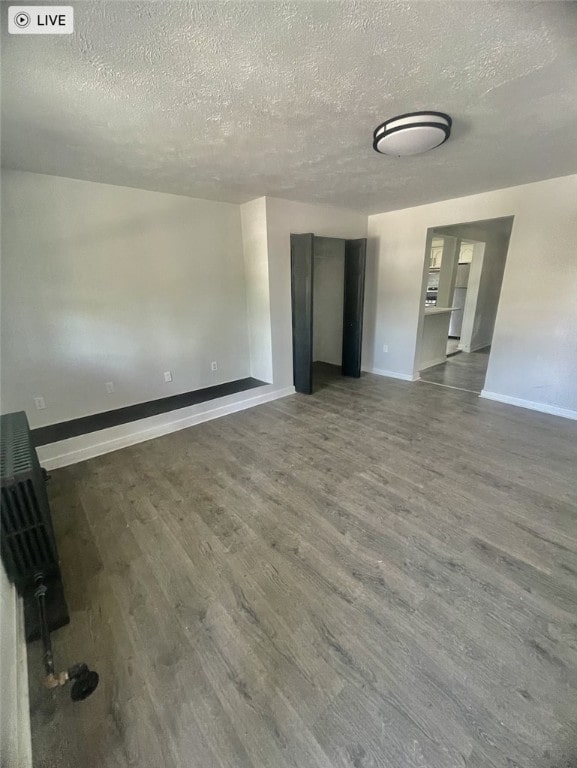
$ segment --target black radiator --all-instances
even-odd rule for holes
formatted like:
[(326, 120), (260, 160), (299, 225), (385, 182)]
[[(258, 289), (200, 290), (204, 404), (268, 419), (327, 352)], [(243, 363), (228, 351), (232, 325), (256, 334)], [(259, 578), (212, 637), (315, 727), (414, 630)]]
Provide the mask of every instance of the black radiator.
[(28, 421), (24, 411), (1, 416), (0, 433), (1, 501), (1, 552), (9, 579), (15, 582), (21, 594), (33, 584), (37, 574), (42, 573), (45, 579), (60, 578), (58, 556), (47, 496), (45, 478), (35, 450), (31, 443)]
[(73, 700), (82, 700), (94, 691), (98, 683), (98, 675), (82, 663), (74, 665), (64, 672), (55, 673), (50, 632), (70, 622), (62, 584), (58, 555), (46, 487), (47, 476), (40, 465), (36, 451), (32, 444), (29, 426), (25, 411), (0, 416), (0, 466), (1, 488), (0, 515), (0, 551), (8, 577), (13, 582), (24, 599), (26, 635), (28, 641), (41, 638), (44, 650), (45, 684), (48, 688), (55, 688), (73, 680), (71, 693)]

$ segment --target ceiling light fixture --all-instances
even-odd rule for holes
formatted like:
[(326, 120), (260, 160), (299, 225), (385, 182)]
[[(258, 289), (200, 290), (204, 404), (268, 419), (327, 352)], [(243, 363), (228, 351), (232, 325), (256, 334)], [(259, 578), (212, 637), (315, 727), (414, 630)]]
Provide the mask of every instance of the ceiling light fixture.
[(373, 145), (374, 150), (382, 154), (401, 156), (410, 156), (428, 151), (444, 143), (450, 136), (452, 121), (449, 115), (440, 112), (428, 111), (422, 111), (401, 115), (386, 121), (375, 129)]

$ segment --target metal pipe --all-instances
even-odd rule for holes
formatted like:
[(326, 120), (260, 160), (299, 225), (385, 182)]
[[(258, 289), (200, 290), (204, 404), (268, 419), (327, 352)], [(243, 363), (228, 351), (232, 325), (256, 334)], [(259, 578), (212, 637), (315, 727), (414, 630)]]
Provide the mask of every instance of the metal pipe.
[(46, 676), (43, 683), (50, 689), (65, 685), (68, 681), (73, 680), (71, 696), (74, 701), (82, 700), (91, 694), (96, 688), (100, 679), (97, 673), (89, 670), (86, 664), (82, 663), (74, 665), (66, 671), (55, 674), (50, 631), (48, 624), (46, 608), (46, 598), (47, 588), (43, 581), (43, 577), (40, 573), (36, 578), (37, 587), (34, 593), (37, 602), (41, 637), (43, 646), (43, 659)]
[(50, 632), (48, 626), (46, 610), (46, 596), (47, 588), (41, 580), (37, 585), (34, 595), (37, 601), (40, 629), (43, 648), (43, 660), (46, 673), (47, 676), (54, 676), (54, 662), (53, 655)]

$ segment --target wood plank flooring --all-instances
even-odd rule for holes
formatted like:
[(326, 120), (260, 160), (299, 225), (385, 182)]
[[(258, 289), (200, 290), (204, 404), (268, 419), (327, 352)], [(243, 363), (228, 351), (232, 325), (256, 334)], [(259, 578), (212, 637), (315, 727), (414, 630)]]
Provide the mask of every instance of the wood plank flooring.
[(364, 375), (359, 381), (327, 376), (312, 397), (296, 395), (54, 472), (49, 488), (73, 623), (53, 635), (57, 667), (84, 660), (99, 671), (102, 683), (91, 699), (73, 705), (66, 692), (41, 690), (39, 644), (29, 650), (35, 768), (502, 768), (574, 768), (577, 764), (577, 423), (485, 401), (467, 392)]
[(419, 375), (422, 381), (468, 390), (475, 393), (480, 393), (484, 385), (489, 360), (490, 346), (471, 353), (462, 352), (449, 357), (446, 362), (421, 371)]

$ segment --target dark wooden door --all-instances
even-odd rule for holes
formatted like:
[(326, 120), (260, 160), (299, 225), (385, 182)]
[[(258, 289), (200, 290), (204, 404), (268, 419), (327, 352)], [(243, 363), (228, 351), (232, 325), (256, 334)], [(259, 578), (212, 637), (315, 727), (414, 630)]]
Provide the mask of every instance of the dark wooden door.
[(313, 257), (314, 239), (313, 234), (291, 235), (291, 281), (292, 305), (293, 361), (294, 385), (297, 392), (305, 394), (312, 394), (313, 320), (313, 271), (314, 261)]
[(344, 293), (343, 334), (342, 370), (343, 376), (360, 377), (361, 371), (362, 338), (363, 320), (364, 294), (366, 259), (366, 239), (345, 240), (345, 270)]

